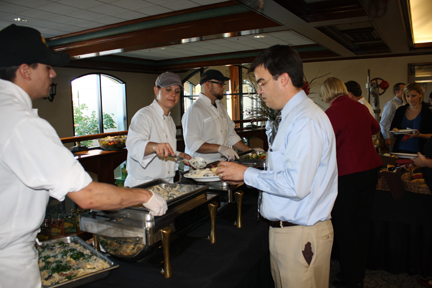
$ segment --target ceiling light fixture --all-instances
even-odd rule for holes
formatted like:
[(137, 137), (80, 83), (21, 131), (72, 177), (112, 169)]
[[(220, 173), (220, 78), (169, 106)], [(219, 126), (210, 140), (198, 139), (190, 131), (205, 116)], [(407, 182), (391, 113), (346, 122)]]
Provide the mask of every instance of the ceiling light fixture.
[(263, 35), (256, 35), (253, 37), (258, 39), (261, 38), (265, 38), (265, 36)]
[(98, 55), (98, 53), (87, 53), (89, 54), (85, 54), (73, 56), (73, 58), (78, 59), (89, 58), (93, 57), (97, 57)]
[(99, 56), (104, 56), (106, 55), (119, 53), (123, 52), (123, 49), (121, 48), (117, 49), (109, 50), (99, 52)]
[(22, 18), (18, 17), (13, 19), (15, 20), (13, 21), (20, 22), (27, 22), (27, 19)]
[(432, 25), (432, 21), (429, 16), (430, 16), (427, 9), (425, 9), (425, 3), (421, 1), (415, 0), (409, 0), (410, 7), (412, 27), (413, 39), (414, 44), (425, 43), (432, 42), (432, 31), (431, 33)]

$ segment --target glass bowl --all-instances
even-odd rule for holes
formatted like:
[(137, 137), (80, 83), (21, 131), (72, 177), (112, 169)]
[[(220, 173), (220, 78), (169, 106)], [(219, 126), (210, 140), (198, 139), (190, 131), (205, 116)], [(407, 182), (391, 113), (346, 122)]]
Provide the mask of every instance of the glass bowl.
[(125, 147), (125, 143), (127, 138), (127, 136), (123, 135), (119, 136), (109, 136), (104, 138), (100, 138), (98, 141), (101, 148), (108, 151), (114, 151), (123, 149)]

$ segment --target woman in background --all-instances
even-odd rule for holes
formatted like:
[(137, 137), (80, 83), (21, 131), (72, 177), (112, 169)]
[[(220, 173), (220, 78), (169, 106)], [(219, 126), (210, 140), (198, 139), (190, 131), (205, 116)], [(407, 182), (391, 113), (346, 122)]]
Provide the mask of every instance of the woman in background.
[(408, 129), (406, 128), (416, 129), (416, 132), (412, 134), (402, 135), (396, 135), (394, 150), (396, 152), (415, 153), (423, 151), (423, 148), (426, 142), (432, 135), (432, 111), (429, 109), (427, 104), (423, 102), (424, 98), (424, 93), (421, 86), (417, 83), (409, 83), (404, 89), (403, 100), (408, 103), (400, 107), (396, 110), (390, 129), (391, 130)]
[(336, 152), (338, 168), (338, 195), (332, 211), (332, 219), (335, 236), (334, 248), (339, 255), (339, 259), (342, 279), (333, 281), (333, 285), (337, 287), (363, 287), (363, 280), (365, 275), (367, 248), (369, 236), (370, 218), (375, 191), (378, 180), (378, 170), (383, 164), (372, 143), (371, 136), (381, 131), (378, 123), (371, 115), (365, 106), (350, 98), (345, 84), (338, 78), (330, 77), (323, 84), (320, 91), (321, 98), (331, 106), (325, 111), (332, 124), (336, 138)]
[(128, 131), (128, 135), (126, 145), (128, 152), (126, 168), (129, 173), (125, 181), (125, 186), (131, 187), (160, 178), (172, 183), (176, 172), (178, 169), (178, 165), (172, 156), (176, 155), (189, 160), (190, 156), (181, 152), (176, 152), (176, 126), (170, 114), (171, 109), (178, 103), (183, 86), (180, 78), (177, 74), (170, 72), (165, 72), (159, 76), (156, 80), (154, 88), (155, 99), (150, 105), (140, 109), (133, 117)]

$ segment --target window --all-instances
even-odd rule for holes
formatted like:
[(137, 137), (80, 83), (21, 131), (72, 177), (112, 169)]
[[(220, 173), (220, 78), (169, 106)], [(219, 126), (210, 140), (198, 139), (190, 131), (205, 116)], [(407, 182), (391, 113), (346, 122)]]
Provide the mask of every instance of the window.
[(184, 110), (185, 111), (191, 106), (193, 102), (199, 98), (199, 93), (201, 92), (201, 88), (200, 84), (195, 85), (191, 82), (190, 81), (186, 81), (184, 84)]
[[(73, 112), (74, 122), (74, 135), (79, 136), (118, 131), (123, 131), (127, 130), (126, 100), (125, 89), (125, 83), (119, 79), (106, 74), (89, 74), (77, 78), (71, 81), (72, 91)], [(98, 145), (96, 141), (83, 141), (80, 145), (89, 147)]]

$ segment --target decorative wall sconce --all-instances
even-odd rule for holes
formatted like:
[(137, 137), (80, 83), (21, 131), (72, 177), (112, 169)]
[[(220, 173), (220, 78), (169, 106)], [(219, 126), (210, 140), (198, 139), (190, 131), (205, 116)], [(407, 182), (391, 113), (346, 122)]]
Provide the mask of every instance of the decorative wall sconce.
[(51, 102), (53, 102), (54, 98), (56, 94), (56, 88), (57, 84), (55, 83), (53, 83), (49, 86), (51, 86), (50, 91), (50, 93), (48, 97), (43, 98), (43, 99), (47, 99)]

